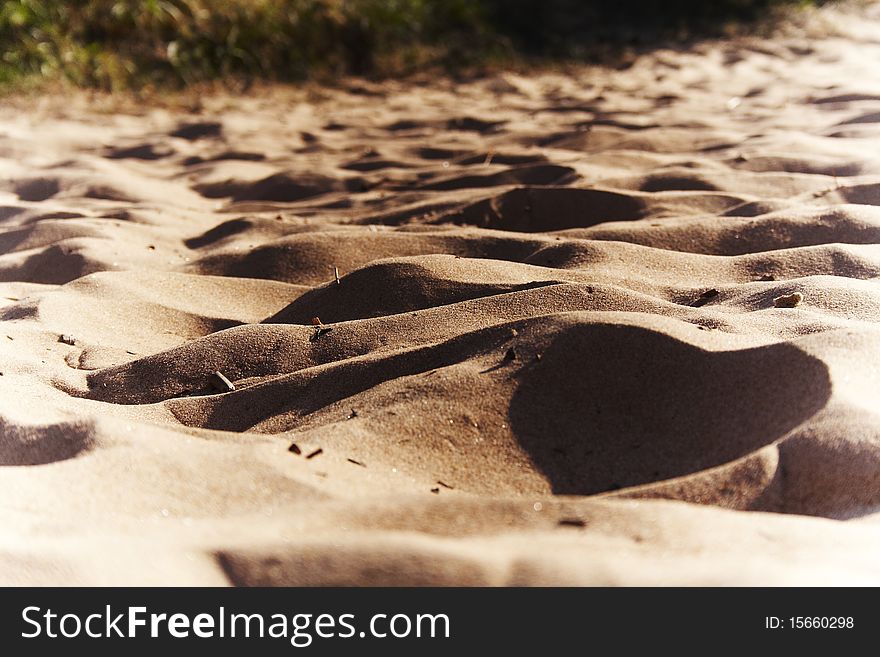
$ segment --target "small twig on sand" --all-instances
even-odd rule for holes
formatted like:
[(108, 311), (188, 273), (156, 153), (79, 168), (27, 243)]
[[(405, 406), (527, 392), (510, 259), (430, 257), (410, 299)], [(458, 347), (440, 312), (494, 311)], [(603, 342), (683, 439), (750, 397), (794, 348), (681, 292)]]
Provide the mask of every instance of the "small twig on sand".
[(235, 390), (235, 386), (221, 371), (216, 371), (211, 374), (210, 381), (212, 387), (220, 393), (230, 392)]
[(700, 297), (691, 304), (692, 307), (700, 307), (706, 304), (710, 301), (715, 298), (720, 294), (718, 290), (713, 288), (702, 293)]
[(366, 466), (364, 463), (351, 458), (347, 458), (347, 461), (358, 466), (363, 467), (365, 468)]
[(318, 456), (322, 454), (323, 453), (323, 449), (322, 448), (318, 448), (312, 452), (307, 455), (306, 458), (308, 460)]
[(333, 268), (335, 277), (335, 280), (337, 285), (341, 285), (341, 283), (338, 269), (335, 265)]
[(561, 526), (581, 528), (586, 526), (586, 522), (584, 520), (577, 518), (563, 518), (558, 520), (558, 525)]

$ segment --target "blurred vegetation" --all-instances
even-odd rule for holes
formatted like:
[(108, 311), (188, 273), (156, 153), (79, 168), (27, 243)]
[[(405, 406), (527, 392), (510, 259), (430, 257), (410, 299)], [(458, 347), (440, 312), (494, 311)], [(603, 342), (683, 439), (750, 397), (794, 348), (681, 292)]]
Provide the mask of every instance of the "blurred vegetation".
[(482, 63), (520, 57), (590, 58), (599, 45), (625, 45), (657, 38), (718, 32), (731, 22), (756, 21), (780, 5), (818, 4), (821, 0), (264, 0), (9, 0), (0, 2), (0, 84), (19, 84), (24, 80), (64, 80), (79, 86), (107, 89), (180, 86), (217, 79), (301, 80), (311, 78), (325, 79), (344, 74), (388, 76), (409, 73), (429, 66), (453, 70)]

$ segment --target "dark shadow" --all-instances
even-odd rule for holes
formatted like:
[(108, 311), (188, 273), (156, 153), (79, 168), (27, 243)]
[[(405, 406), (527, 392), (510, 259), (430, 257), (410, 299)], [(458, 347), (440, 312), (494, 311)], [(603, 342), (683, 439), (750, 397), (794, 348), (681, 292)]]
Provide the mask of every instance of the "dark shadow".
[(522, 370), (520, 385), (512, 399), (509, 413), (511, 428), (520, 443), (557, 494), (590, 495), (691, 474), (735, 460), (775, 441), (824, 407), (830, 395), (831, 385), (825, 364), (789, 344), (726, 352), (708, 352), (665, 335), (637, 327), (582, 324), (560, 333), (534, 364)]
[(4, 221), (13, 218), (29, 209), (30, 208), (18, 206), (0, 206), (0, 221)]
[[(445, 191), (462, 189), (480, 188), (507, 185), (558, 185), (572, 182), (577, 176), (576, 171), (570, 167), (548, 164), (538, 164), (511, 168), (500, 172), (482, 175), (478, 174), (457, 175), (425, 183), (418, 187), (424, 190)], [(407, 189), (406, 185), (401, 189)]]
[(495, 131), (507, 121), (488, 121), (473, 117), (467, 116), (451, 118), (446, 125), (447, 129), (452, 130), (476, 132), (483, 134)]
[(646, 47), (663, 43), (677, 44), (690, 37), (721, 35), (735, 22), (749, 23), (761, 19), (772, 19), (771, 8), (786, 3), (786, 0), (717, 0), (710, 2), (699, 0), (618, 0), (611, 2), (588, 0), (481, 0), (480, 5), (488, 23), (520, 52), (539, 56), (583, 58), (592, 54), (601, 55), (600, 45), (613, 46), (612, 52), (619, 52), (623, 46)]
[(216, 162), (233, 160), (238, 161), (264, 161), (266, 158), (265, 154), (245, 151), (226, 151), (211, 157), (191, 156), (184, 159), (181, 163), (186, 166), (194, 166), (199, 164)]
[(138, 145), (129, 147), (117, 148), (109, 148), (104, 153), (104, 157), (110, 159), (134, 159), (152, 161), (165, 158), (174, 154), (174, 150), (167, 146), (148, 143)]
[(200, 235), (192, 238), (187, 239), (183, 242), (189, 249), (198, 249), (215, 243), (224, 239), (244, 232), (254, 227), (255, 223), (252, 219), (244, 218), (237, 218), (222, 223), (212, 228)]
[(30, 283), (36, 283), (60, 285), (70, 282), (87, 274), (104, 268), (101, 264), (92, 260), (85, 255), (66, 246), (62, 243), (56, 243), (35, 252), (18, 265), (0, 270), (0, 281), (26, 281)]
[(89, 425), (75, 422), (33, 426), (21, 425), (0, 418), (0, 466), (43, 465), (71, 459), (92, 448), (93, 441), (92, 429)]
[(567, 188), (543, 188), (530, 187), (511, 190), (498, 196), (476, 202), (462, 209), (441, 216), (435, 223), (457, 223), (499, 230), (522, 232), (542, 232), (587, 227), (610, 221), (628, 221), (642, 218), (647, 210), (644, 201), (634, 195), (603, 190)]
[(205, 121), (207, 122), (182, 123), (178, 128), (170, 133), (171, 136), (176, 137), (190, 141), (206, 138), (212, 138), (219, 137), (222, 132), (222, 126), (219, 122), (215, 122)]
[(354, 178), (342, 180), (321, 175), (308, 173), (294, 174), (283, 172), (255, 181), (241, 181), (231, 180), (223, 182), (196, 185), (193, 189), (206, 198), (220, 198), (229, 197), (234, 201), (264, 201), (291, 202), (314, 197), (336, 191), (347, 191), (358, 192), (363, 185), (362, 179)]
[(405, 162), (374, 157), (369, 157), (342, 164), (340, 168), (362, 172), (380, 171), (386, 169), (392, 168), (407, 169), (413, 166)]
[(648, 176), (640, 187), (640, 191), (647, 192), (678, 191), (720, 191), (717, 186), (695, 175), (661, 174), (657, 174)]
[(338, 285), (330, 284), (314, 288), (306, 292), (263, 322), (309, 325), (313, 317), (319, 317), (326, 324), (399, 314), (490, 296), (558, 284), (555, 280), (533, 281), (525, 284), (515, 283), (463, 281), (445, 279), (417, 262), (399, 261), (384, 261), (367, 265), (344, 276)]
[(37, 202), (46, 200), (58, 194), (60, 190), (60, 183), (58, 179), (50, 178), (36, 178), (23, 181), (16, 185), (15, 192), (21, 200), (32, 202)]
[(488, 151), (484, 151), (468, 156), (459, 158), (455, 160), (457, 164), (466, 165), (484, 165), (488, 164), (509, 165), (520, 165), (531, 164), (548, 161), (547, 157), (543, 154), (529, 153), (509, 153)]

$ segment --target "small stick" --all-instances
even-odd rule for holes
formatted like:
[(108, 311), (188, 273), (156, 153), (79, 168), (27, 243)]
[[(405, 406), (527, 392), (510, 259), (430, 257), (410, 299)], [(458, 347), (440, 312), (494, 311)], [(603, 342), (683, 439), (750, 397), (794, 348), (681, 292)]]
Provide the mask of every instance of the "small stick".
[(560, 526), (577, 527), (581, 528), (586, 526), (586, 522), (584, 520), (577, 518), (564, 518), (558, 520), (558, 525)]
[(445, 488), (450, 490), (454, 489), (454, 487), (438, 479), (436, 483)]
[(211, 374), (210, 382), (213, 388), (220, 392), (230, 392), (235, 390), (235, 386), (221, 371), (216, 371)]
[(707, 304), (711, 300), (715, 298), (720, 294), (718, 290), (713, 288), (702, 293), (700, 297), (691, 304), (691, 306), (696, 307), (700, 307)]
[(341, 283), (338, 269), (335, 265), (333, 268), (335, 277), (335, 280), (337, 285), (341, 285)]
[(351, 458), (347, 458), (347, 461), (358, 466), (363, 467), (365, 468), (366, 466), (364, 463)]
[(319, 448), (307, 455), (306, 458), (308, 460), (320, 455), (324, 452), (322, 448)]

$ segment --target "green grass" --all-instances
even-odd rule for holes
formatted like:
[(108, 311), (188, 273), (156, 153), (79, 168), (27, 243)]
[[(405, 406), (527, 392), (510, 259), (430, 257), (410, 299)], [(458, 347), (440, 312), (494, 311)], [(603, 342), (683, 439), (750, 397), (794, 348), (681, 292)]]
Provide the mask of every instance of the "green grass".
[(672, 35), (713, 33), (731, 21), (756, 21), (778, 5), (818, 4), (801, 0), (551, 0), (213, 0), (11, 0), (0, 3), (0, 85), (10, 87), (60, 80), (77, 86), (106, 89), (173, 88), (214, 80), (253, 79), (288, 81), (331, 78), (347, 74), (383, 76), (406, 74), (429, 67), (453, 70), (517, 56), (588, 59), (597, 44), (624, 44)]

